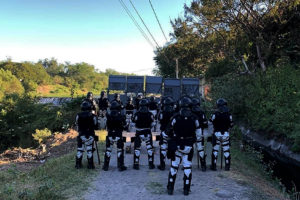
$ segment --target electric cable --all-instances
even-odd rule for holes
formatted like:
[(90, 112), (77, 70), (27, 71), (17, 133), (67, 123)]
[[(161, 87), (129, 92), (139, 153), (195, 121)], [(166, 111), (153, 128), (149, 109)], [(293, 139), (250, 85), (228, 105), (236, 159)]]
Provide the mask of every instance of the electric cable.
[(128, 15), (131, 19), (135, 25), (139, 30), (143, 36), (152, 47), (154, 50), (155, 48), (155, 47), (149, 38), (143, 30), (135, 19), (133, 15), (132, 15), (130, 11), (122, 0), (119, 0), (119, 2)]
[(159, 25), (164, 37), (166, 41), (167, 43), (168, 41), (168, 40), (162, 27), (157, 15), (153, 6), (151, 0), (149, 0), (150, 5), (153, 11), (157, 21)]
[(142, 18), (137, 10), (131, 0), (129, 0), (132, 6), (139, 17), (145, 27), (150, 35), (157, 46), (158, 49), (159, 47), (159, 46), (157, 42), (151, 33), (149, 29)]

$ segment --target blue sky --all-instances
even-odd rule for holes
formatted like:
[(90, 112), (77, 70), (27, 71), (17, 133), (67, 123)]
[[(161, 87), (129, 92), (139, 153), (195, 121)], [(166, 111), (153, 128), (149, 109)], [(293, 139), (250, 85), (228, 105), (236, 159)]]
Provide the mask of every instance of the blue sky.
[[(153, 49), (144, 38), (123, 9), (118, 0), (0, 0), (0, 61), (10, 57), (15, 61), (36, 61), (39, 59), (55, 57), (60, 62), (68, 61), (72, 63), (79, 62), (86, 62), (95, 65), (95, 67), (103, 71), (107, 68), (112, 68), (122, 72), (131, 72), (139, 74), (149, 74), (155, 65), (153, 58), (154, 54)], [(170, 20), (183, 15), (183, 9), (184, 3), (189, 3), (191, 0), (151, 0), (152, 3), (162, 24), (163, 28), (169, 40), (169, 33), (171, 30)], [(132, 0), (132, 1), (161, 47), (165, 44), (165, 40), (160, 30), (152, 11), (148, 0)], [(137, 20), (145, 32), (146, 31), (130, 4), (129, 0), (123, 0)]]

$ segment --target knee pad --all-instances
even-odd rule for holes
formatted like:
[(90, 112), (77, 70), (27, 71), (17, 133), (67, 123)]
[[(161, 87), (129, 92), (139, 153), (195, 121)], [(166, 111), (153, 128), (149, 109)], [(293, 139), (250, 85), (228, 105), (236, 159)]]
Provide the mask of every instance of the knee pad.
[(92, 151), (87, 151), (87, 158), (89, 159), (93, 157), (93, 155)]
[(136, 149), (134, 153), (135, 153), (135, 156), (139, 157), (140, 155), (140, 149)]

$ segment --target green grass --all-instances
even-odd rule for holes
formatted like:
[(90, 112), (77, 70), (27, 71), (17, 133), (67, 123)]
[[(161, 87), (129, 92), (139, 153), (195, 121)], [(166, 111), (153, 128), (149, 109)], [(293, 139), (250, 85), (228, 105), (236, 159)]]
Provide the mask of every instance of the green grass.
[[(74, 168), (75, 164), (75, 152), (56, 158), (51, 159), (44, 164), (28, 172), (21, 172), (13, 165), (7, 170), (0, 171), (0, 178), (1, 182), (0, 187), (0, 199), (11, 200), (21, 199), (32, 200), (38, 199), (57, 200), (70, 198), (75, 199), (79, 199), (83, 192), (88, 189), (91, 182), (99, 173), (99, 165), (97, 165), (97, 158), (93, 158), (95, 159), (96, 170), (88, 170), (86, 167), (86, 160), (83, 161), (83, 168), (78, 170)], [(99, 143), (100, 150), (103, 143)]]
[(251, 147), (247, 145), (242, 148), (240, 146), (240, 142), (233, 140), (231, 148), (232, 164), (232, 168), (231, 172), (236, 179), (238, 183), (242, 185), (246, 185), (250, 186), (253, 190), (248, 194), (244, 194), (252, 200), (261, 199), (266, 199), (264, 200), (273, 199), (288, 199), (288, 195), (285, 191), (285, 189), (282, 185), (279, 180), (272, 177), (272, 172), (267, 170), (268, 166), (264, 163), (262, 163), (263, 155), (259, 152), (255, 150)]

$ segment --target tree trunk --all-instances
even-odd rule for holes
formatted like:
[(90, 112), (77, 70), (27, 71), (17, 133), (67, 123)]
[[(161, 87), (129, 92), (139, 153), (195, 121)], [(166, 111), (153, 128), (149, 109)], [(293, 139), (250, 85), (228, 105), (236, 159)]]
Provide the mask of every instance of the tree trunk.
[(263, 59), (261, 55), (260, 48), (258, 45), (259, 44), (256, 44), (256, 48), (257, 52), (258, 60), (260, 64), (262, 71), (266, 71), (266, 67)]

